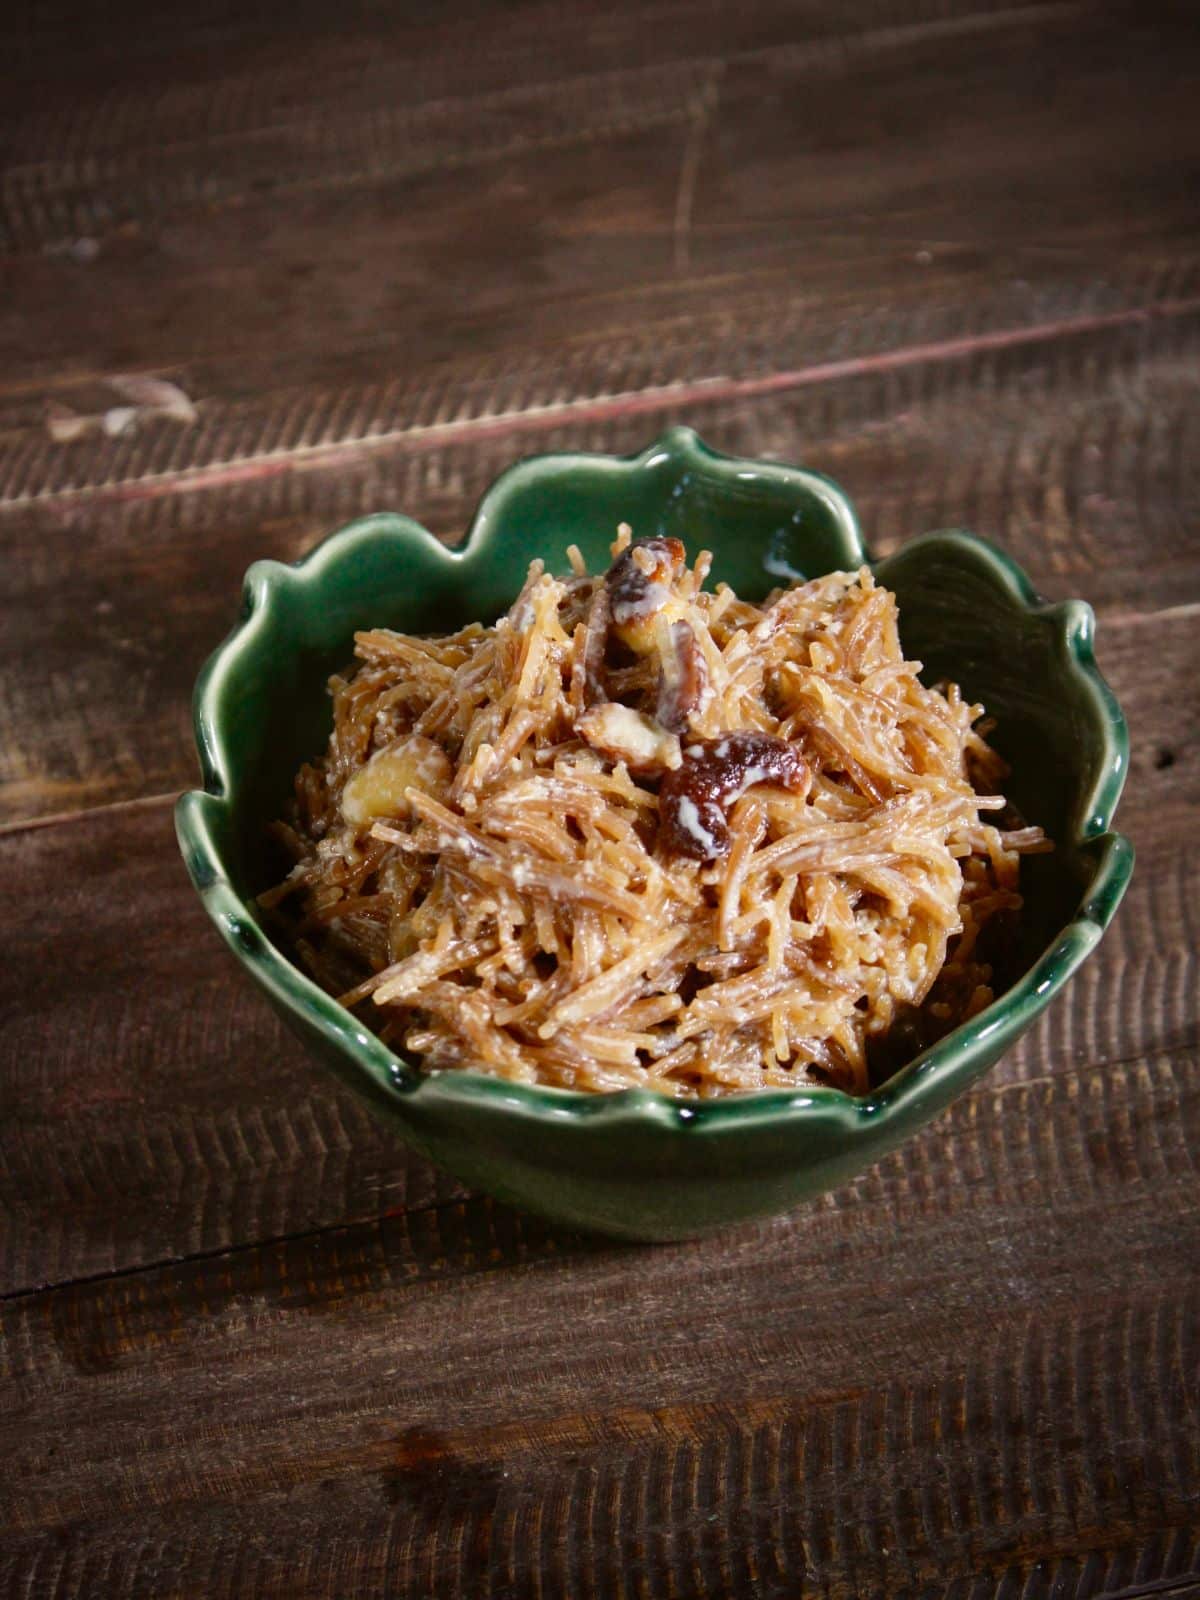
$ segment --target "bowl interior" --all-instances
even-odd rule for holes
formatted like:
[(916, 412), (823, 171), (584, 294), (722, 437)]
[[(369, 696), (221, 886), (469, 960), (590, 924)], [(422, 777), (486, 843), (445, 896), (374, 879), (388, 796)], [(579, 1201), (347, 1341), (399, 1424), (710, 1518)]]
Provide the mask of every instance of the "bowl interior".
[[(727, 580), (746, 598), (760, 598), (778, 583), (857, 565), (866, 557), (849, 504), (828, 480), (788, 468), (730, 462), (695, 445), (680, 452), (667, 441), (633, 461), (591, 456), (540, 457), (520, 464), (496, 482), (479, 509), (469, 546), (452, 555), (407, 518), (383, 514), (350, 526), (295, 569), (260, 562), (247, 577), (243, 648), (215, 656), (197, 696), (218, 709), (200, 736), (220, 743), (209, 764), (228, 776), (227, 804), (211, 817), (213, 838), (235, 891), (248, 902), (283, 870), (266, 845), (268, 823), (285, 812), (295, 771), (322, 751), (331, 723), (327, 678), (350, 663), (354, 630), (373, 624), (426, 633), (496, 618), (514, 598), (530, 560), (540, 555), (552, 570), (567, 570), (565, 546), (578, 543), (593, 570), (603, 570), (618, 522), (628, 522), (636, 535), (675, 534), (693, 554), (703, 546), (714, 550), (713, 581)], [(1014, 768), (1006, 791), (1028, 820), (1040, 823), (1059, 846), (1053, 855), (1028, 860), (1020, 963), (1030, 965), (1073, 917), (1097, 864), (1091, 842), (1115, 803), (1124, 734), (1119, 712), (1099, 680), (1077, 669), (1090, 655), (1090, 613), (1087, 606), (1041, 607), (1012, 563), (968, 534), (933, 534), (914, 541), (876, 566), (879, 579), (898, 593), (905, 653), (922, 661), (927, 682), (951, 677), (998, 719), (994, 741)]]
[(253, 648), (239, 651), (235, 665), (215, 658), (196, 698), (216, 686), (230, 805), (216, 827), (234, 888), (245, 898), (266, 888), (270, 875), (263, 841), (268, 822), (284, 814), (296, 770), (323, 750), (332, 724), (327, 678), (352, 662), (353, 632), (372, 625), (412, 632), (449, 631), (475, 619), (491, 622), (510, 606), (535, 556), (555, 571), (567, 571), (566, 545), (578, 544), (592, 571), (605, 570), (618, 525), (627, 521), (636, 536), (679, 536), (691, 551), (714, 550), (713, 582), (724, 580), (745, 596), (759, 597), (779, 582), (855, 564), (865, 557), (852, 511), (837, 487), (817, 474), (764, 464), (731, 465), (680, 430), (632, 460), (582, 454), (538, 457), (518, 463), (495, 482), (478, 509), (467, 548), (451, 553), (406, 516), (387, 514), (363, 518), (301, 563), (307, 582), (275, 563), (258, 563), (248, 575), (242, 613), (255, 633)]

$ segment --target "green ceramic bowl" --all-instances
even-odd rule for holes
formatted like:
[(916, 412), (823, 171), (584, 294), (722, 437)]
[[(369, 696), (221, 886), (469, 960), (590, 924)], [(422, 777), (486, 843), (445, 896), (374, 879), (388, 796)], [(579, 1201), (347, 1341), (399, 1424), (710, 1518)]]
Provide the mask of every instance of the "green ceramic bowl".
[(1098, 942), (1132, 872), (1132, 846), (1109, 828), (1128, 764), (1126, 723), (1092, 656), (1092, 611), (1079, 601), (1045, 605), (1010, 559), (966, 532), (930, 533), (877, 564), (878, 578), (898, 594), (906, 653), (923, 661), (930, 680), (950, 675), (998, 718), (997, 743), (1014, 766), (1009, 795), (1057, 841), (1057, 851), (1027, 862), (1023, 976), (993, 1004), (905, 1067), (868, 1099), (811, 1087), (688, 1104), (636, 1089), (609, 1096), (517, 1086), (467, 1071), (425, 1075), (355, 1021), (275, 947), (256, 913), (254, 896), (269, 880), (265, 827), (286, 807), (293, 771), (323, 748), (330, 724), (326, 677), (350, 659), (352, 632), (364, 624), (427, 632), (495, 618), (512, 601), (533, 555), (561, 569), (565, 544), (578, 543), (594, 570), (604, 567), (616, 524), (628, 520), (637, 535), (672, 534), (715, 553), (713, 576), (756, 598), (784, 579), (855, 567), (868, 559), (850, 502), (832, 481), (798, 468), (722, 457), (687, 430), (675, 428), (636, 458), (559, 454), (524, 460), (502, 476), (484, 497), (465, 545), (450, 552), (417, 523), (392, 513), (363, 518), (333, 535), (295, 567), (258, 561), (247, 574), (240, 623), (206, 665), (195, 690), (195, 726), (205, 789), (184, 794), (177, 808), (178, 836), (190, 875), (225, 940), (291, 1029), (414, 1146), (470, 1184), (562, 1223), (643, 1241), (685, 1237), (792, 1206), (849, 1178), (920, 1128), (979, 1077), (1046, 1007)]

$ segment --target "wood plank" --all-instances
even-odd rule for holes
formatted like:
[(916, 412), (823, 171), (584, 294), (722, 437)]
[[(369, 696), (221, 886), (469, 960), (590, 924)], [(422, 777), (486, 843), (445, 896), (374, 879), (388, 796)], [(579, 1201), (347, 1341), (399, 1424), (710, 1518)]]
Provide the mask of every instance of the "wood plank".
[[(204, 402), (278, 387), (395, 381), (456, 358), (502, 357), (507, 371), (522, 371), (531, 355), (589, 335), (643, 334), (643, 359), (664, 353), (646, 322), (724, 308), (746, 274), (772, 272), (792, 295), (825, 296), (873, 284), (878, 325), (915, 293), (935, 310), (938, 279), (975, 277), (968, 305), (1004, 283), (1027, 293), (1056, 268), (1085, 292), (1059, 298), (1070, 312), (1086, 311), (1109, 275), (1129, 265), (1168, 266), (1196, 253), (1196, 219), (1185, 175), (1197, 138), (1179, 55), (1195, 44), (1163, 24), (1131, 37), (1126, 24), (1052, 5), (1053, 24), (1004, 30), (986, 42), (955, 35), (865, 58), (833, 50), (823, 68), (800, 43), (721, 72), (715, 106), (708, 86), (725, 57), (697, 58), (684, 34), (681, 59), (631, 67), (640, 114), (611, 127), (611, 82), (533, 80), (552, 101), (569, 93), (578, 147), (516, 149), (500, 168), (462, 165), (457, 147), (477, 99), (469, 92), (428, 150), (433, 175), (375, 176), (367, 187), (292, 195), (258, 191), (233, 208), (214, 208), (206, 185), (218, 161), (241, 173), (262, 141), (252, 126), (242, 147), (220, 134), (221, 108), (192, 98), (192, 114), (218, 118), (208, 144), (192, 139), (206, 182), (187, 185), (191, 211), (174, 216), (155, 168), (178, 147), (153, 121), (171, 94), (156, 83), (141, 113), (103, 96), (91, 115), (71, 101), (66, 108), (91, 139), (109, 114), (132, 147), (117, 181), (123, 198), (144, 183), (146, 216), (102, 240), (85, 232), (66, 251), (23, 258), (9, 269), (0, 307), (0, 350), (8, 386), (146, 368), (177, 371)], [(295, 133), (305, 173), (324, 134), (335, 163), (351, 158), (326, 125), (351, 92), (339, 75), (317, 75), (313, 119)], [(1057, 114), (1074, 130), (1054, 163), (1043, 160), (1050, 111), (1029, 60), (1054, 60)], [(680, 184), (697, 126), (695, 187)], [(37, 422), (44, 397), (33, 391), (20, 415)], [(490, 161), (495, 139), (484, 118), (481, 138)], [(244, 110), (256, 99), (239, 92), (228, 103)], [(366, 130), (373, 125), (352, 100), (349, 111)], [(928, 92), (953, 80), (954, 94)], [(407, 60), (389, 66), (407, 79)]]
[(434, 362), (401, 382), (386, 370), (378, 381), (280, 386), (277, 362), (274, 380), (251, 398), (202, 395), (199, 415), (186, 427), (150, 415), (113, 437), (99, 424), (121, 394), (98, 379), (55, 385), (56, 404), (73, 403), (82, 437), (65, 441), (29, 408), (38, 391), (25, 384), (10, 396), (9, 428), (0, 443), (0, 505), (6, 512), (81, 499), (139, 501), (280, 475), (295, 468), (323, 472), (362, 459), (505, 441), (508, 451), (537, 448), (539, 436), (561, 427), (615, 425), (674, 410), (791, 394), (834, 411), (840, 407), (878, 420), (894, 401), (973, 394), (986, 374), (989, 390), (1033, 392), (1162, 370), (1180, 377), (1188, 373), (1200, 319), (1200, 269), (1183, 260), (1172, 270), (1141, 264), (1109, 278), (1039, 270), (1036, 282), (994, 282), (978, 270), (930, 272), (898, 292), (876, 263), (872, 280), (816, 298), (811, 282), (802, 294), (777, 272), (759, 272), (722, 286), (718, 305), (700, 283), (670, 297), (648, 296), (638, 326), (604, 323), (563, 340)]
[(392, 1140), (350, 1095), (336, 1092), (247, 986), (216, 938), (190, 887), (175, 845), (169, 807), (114, 812), (3, 841), (5, 926), (22, 928), (21, 954), (6, 962), (0, 1013), (6, 1016), (5, 1135), (0, 1150), (2, 1288), (6, 1289), (227, 1247), (234, 1217), (260, 1239), (399, 1208), (432, 1205), (461, 1189)]
[[(289, 1040), (207, 925), (177, 857), (166, 806), (122, 807), (0, 837), (0, 916), (23, 935), (0, 970), (0, 1098), (7, 1111), (0, 1152), (1, 1290), (19, 1290), (372, 1217), (384, 1209), (429, 1207), (461, 1192), (390, 1139)], [(1143, 854), (1128, 902), (1097, 956), (992, 1081), (1028, 1080), (1189, 1046), (1196, 1038), (1197, 933), (1194, 908), (1200, 889), (1200, 856), (1189, 831), (1200, 800), (1200, 707), (1174, 685), (1194, 681), (1198, 664), (1195, 616), (1188, 610), (1114, 626), (1105, 638), (1103, 660), (1129, 712), (1135, 740), (1129, 798), (1121, 816)]]
[[(637, 448), (670, 420), (689, 419), (716, 445), (738, 453), (800, 459), (839, 478), (857, 500), (868, 536), (881, 551), (930, 526), (966, 523), (1004, 543), (1050, 595), (1081, 594), (1114, 613), (1200, 598), (1200, 551), (1194, 535), (1200, 495), (1196, 450), (1200, 398), (1186, 349), (1142, 360), (1135, 347), (1124, 355), (1111, 347), (1073, 365), (1069, 346), (978, 356), (969, 371), (868, 372), (826, 386), (558, 428), (536, 440), (536, 448)], [(202, 491), (143, 501), (61, 502), (3, 518), (12, 553), (0, 580), (10, 621), (0, 640), (0, 820), (10, 821), (179, 788), (194, 778), (189, 709), (191, 685), (203, 659), (232, 622), (242, 573), (256, 556), (295, 559), (330, 528), (360, 512), (390, 505), (409, 509), (440, 533), (460, 532), (477, 497), (522, 447), (503, 434), (481, 441), (358, 453), (317, 470), (294, 468), (281, 475), (233, 472)], [(24, 670), (36, 656), (45, 671)]]
[[(0, 522), (10, 550), (2, 595), (12, 622), (0, 645), (0, 822), (173, 790), (192, 775), (186, 707), (196, 668), (229, 620), (242, 570), (257, 555), (295, 557), (346, 516), (392, 503), (445, 532), (460, 532), (484, 485), (519, 453), (543, 447), (634, 448), (681, 416), (730, 449), (807, 459), (844, 477), (883, 548), (932, 521), (969, 521), (1003, 539), (1048, 587), (1125, 608), (1196, 596), (1195, 368), (1200, 319), (1194, 205), (1181, 177), (1196, 139), (1184, 77), (1173, 69), (1189, 43), (1170, 21), (1133, 36), (1105, 14), (1051, 6), (1017, 17), (985, 7), (986, 50), (955, 7), (914, 14), (880, 2), (839, 27), (769, 8), (755, 21), (681, 1), (671, 13), (660, 93), (692, 108), (696, 63), (723, 63), (717, 107), (700, 97), (704, 142), (685, 240), (677, 223), (688, 132), (672, 144), (659, 127), (609, 129), (596, 145), (517, 152), (485, 186), (472, 166), (212, 209), (199, 191), (186, 218), (166, 210), (106, 239), (92, 261), (45, 253), (11, 268), (0, 301)], [(209, 25), (181, 39), (165, 89), (98, 76), (45, 94), (45, 149), (75, 172), (84, 139), (160, 183), (156, 163), (228, 138), (238, 162), (293, 101), (328, 25), (310, 16), (287, 41), (261, 101), (237, 83), (208, 99)], [(145, 420), (117, 438), (51, 439), (43, 416), (50, 399), (96, 416), (114, 402), (106, 377), (132, 369), (171, 375), (199, 404), (195, 424)], [(351, 37), (314, 88), (316, 121), (349, 96), (366, 47)], [(1057, 111), (1073, 129), (1056, 162), (1043, 161), (1047, 114), (1030, 51), (1055, 55)], [(417, 99), (441, 105), (449, 35), (434, 29), (418, 50)], [(504, 28), (476, 38), (461, 95), (484, 86)], [(384, 103), (403, 64), (384, 50), (368, 91)], [(633, 35), (632, 12), (597, 28), (617, 60)], [(533, 85), (560, 97), (569, 59), (549, 56)], [(537, 50), (539, 26), (524, 12), (505, 60)], [(875, 39), (860, 50), (844, 41), (861, 24)]]
[(574, 28), (547, 26), (562, 19), (545, 0), (522, 0), (499, 15), (483, 0), (455, 0), (434, 14), (380, 13), (370, 0), (350, 0), (335, 19), (317, 0), (297, 0), (284, 31), (274, 18), (197, 7), (169, 30), (154, 27), (158, 14), (148, 0), (132, 0), (103, 27), (77, 0), (55, 0), (24, 16), (0, 18), (0, 43), (38, 73), (14, 81), (10, 114), (25, 133), (21, 153), (119, 148), (138, 138), (172, 143), (271, 128), (317, 97), (340, 99), (355, 91), (372, 111), (406, 98), (420, 103), (500, 89), (517, 78), (541, 82), (591, 70), (615, 70), (635, 60), (800, 49), (835, 63), (857, 50), (894, 49), (898, 43), (1030, 26), (1102, 11), (1096, 6), (1029, 3), (1015, 8), (1004, 0), (866, 0), (835, 14), (816, 7), (798, 13), (776, 1), (734, 11), (684, 0), (580, 4)]
[[(1098, 38), (1111, 47), (1119, 33), (1103, 9), (1075, 4), (979, 5), (867, 5), (848, 18), (768, 4), (744, 13), (698, 4), (592, 9), (577, 31), (547, 26), (547, 14), (476, 15), (474, 28), (412, 24), (402, 17), (375, 33), (332, 32), (327, 18), (297, 22), (259, 60), (252, 39), (240, 40), (236, 66), (207, 42), (178, 40), (155, 72), (130, 49), (122, 66), (103, 62), (115, 43), (89, 56), (75, 49), (63, 67), (50, 56), (6, 111), (13, 130), (0, 210), (0, 238), (12, 249), (141, 229), (165, 216), (237, 206), (333, 187), (344, 189), (464, 166), (485, 182), (498, 159), (584, 148), (640, 127), (670, 134), (724, 106), (726, 76), (734, 95), (747, 79), (759, 105), (770, 107), (787, 74), (804, 74), (807, 107), (825, 91), (838, 113), (847, 109), (839, 84), (864, 78), (867, 134), (882, 79), (895, 109), (887, 118), (890, 147), (946, 110), (921, 87), (922, 70), (932, 55), (950, 59), (956, 81), (986, 114), (974, 129), (976, 142), (987, 139), (997, 94), (1029, 116), (1048, 115), (1034, 82), (1004, 71), (1009, 52), (1073, 50), (1055, 64), (1063, 77)], [(1161, 77), (1160, 112), (1167, 114), (1172, 80), (1159, 39), (1169, 16), (1144, 30), (1124, 59), (1127, 67), (1149, 50)], [(828, 106), (818, 104), (816, 149), (837, 156), (846, 140), (827, 137)], [(1115, 82), (1112, 108), (1129, 113), (1122, 82)], [(1070, 105), (1062, 108), (1066, 127), (1080, 125)]]
[(7, 1398), (0, 1441), (8, 1463), (1, 1569), (14, 1592), (80, 1594), (99, 1582), (111, 1596), (207, 1592), (217, 1573), (232, 1592), (437, 1594), (602, 1594), (757, 1593), (1125, 1595), (1200, 1576), (1200, 1372), (1196, 1358), (1200, 1225), (1188, 1139), (1200, 1114), (1200, 1060), (1193, 1049), (1099, 1069), (1089, 1064), (1028, 1085), (991, 1083), (856, 1183), (796, 1213), (701, 1244), (647, 1249), (585, 1245), (480, 1202), (10, 1301), (1, 1314)]

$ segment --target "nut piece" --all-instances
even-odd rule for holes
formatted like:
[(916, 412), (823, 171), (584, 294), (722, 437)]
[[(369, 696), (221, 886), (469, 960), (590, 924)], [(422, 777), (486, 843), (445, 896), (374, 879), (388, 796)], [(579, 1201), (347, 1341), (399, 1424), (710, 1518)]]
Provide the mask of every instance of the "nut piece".
[(678, 768), (683, 760), (678, 738), (645, 715), (616, 702), (606, 702), (591, 709), (577, 720), (577, 730), (590, 746), (613, 759), (625, 762), (629, 768), (644, 771)]
[(726, 812), (750, 787), (767, 782), (796, 792), (806, 789), (810, 781), (810, 769), (797, 747), (773, 736), (754, 732), (742, 732), (687, 746), (680, 766), (663, 777), (659, 793), (661, 830), (667, 849), (703, 862), (723, 857), (731, 847)]
[(438, 744), (421, 735), (412, 735), (380, 750), (348, 780), (342, 792), (341, 808), (344, 819), (353, 826), (362, 826), (377, 818), (406, 816), (409, 809), (405, 791), (411, 787), (433, 796), (448, 787), (454, 774), (450, 759)]
[(654, 619), (666, 606), (674, 609), (681, 604), (673, 586), (685, 568), (686, 554), (683, 544), (676, 538), (650, 538), (634, 542), (617, 557), (606, 576), (613, 631), (630, 649), (642, 655), (652, 646), (654, 639)]

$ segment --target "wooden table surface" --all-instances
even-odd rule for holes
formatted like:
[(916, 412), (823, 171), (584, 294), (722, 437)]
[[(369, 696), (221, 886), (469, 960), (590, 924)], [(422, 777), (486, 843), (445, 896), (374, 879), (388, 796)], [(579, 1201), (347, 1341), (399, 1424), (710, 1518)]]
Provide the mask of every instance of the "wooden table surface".
[[(0, 968), (0, 1587), (16, 1596), (800, 1596), (1034, 1600), (1200, 1594), (1200, 1065), (1196, 1005), (1200, 763), (1200, 46), (1193, 8), (965, 0), (428, 7), (411, 13), (366, 0), (168, 12), (49, 0), (3, 13), (0, 113), (0, 880), (6, 945)], [(242, 569), (257, 556), (293, 559), (351, 514), (394, 506), (456, 536), (488, 480), (518, 455), (548, 448), (636, 449), (678, 419), (724, 450), (806, 462), (846, 484), (879, 551), (935, 525), (970, 525), (1010, 550), (1046, 592), (1095, 604), (1101, 662), (1129, 713), (1134, 749), (1122, 819), (1140, 851), (1136, 879), (1103, 948), (1023, 1045), (926, 1132), (854, 1183), (799, 1211), (698, 1244), (636, 1249), (569, 1236), (471, 1194), (400, 1147), (283, 1033), (208, 926), (176, 854), (170, 802), (195, 777), (187, 703), (197, 667), (233, 619)], [(166, 379), (190, 402), (163, 416), (138, 376)]]

